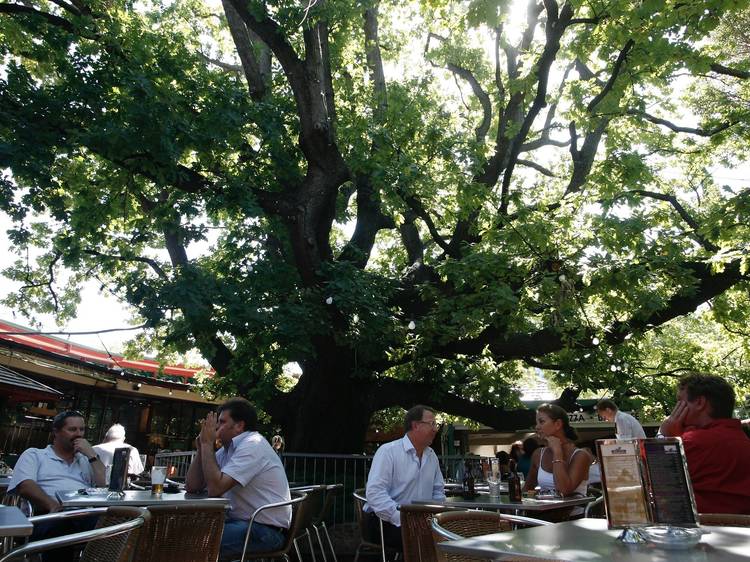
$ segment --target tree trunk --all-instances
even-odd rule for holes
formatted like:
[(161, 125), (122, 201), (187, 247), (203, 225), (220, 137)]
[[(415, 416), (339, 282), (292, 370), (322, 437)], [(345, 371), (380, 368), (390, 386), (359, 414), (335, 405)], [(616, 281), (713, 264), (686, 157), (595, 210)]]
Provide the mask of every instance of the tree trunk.
[(338, 353), (322, 354), (320, 360), (308, 362), (304, 367), (304, 374), (284, 405), (270, 410), (272, 417), (281, 424), (286, 442), (286, 449), (291, 452), (328, 453), (362, 453), (364, 439), (373, 410), (370, 397), (365, 390), (368, 386), (365, 381), (354, 379), (351, 375), (353, 368), (348, 350), (338, 350)]

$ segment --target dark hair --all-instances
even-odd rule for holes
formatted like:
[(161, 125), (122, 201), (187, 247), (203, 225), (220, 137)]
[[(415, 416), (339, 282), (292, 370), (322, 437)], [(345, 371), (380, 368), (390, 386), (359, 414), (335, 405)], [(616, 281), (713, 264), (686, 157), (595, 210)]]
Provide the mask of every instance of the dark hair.
[(617, 411), (618, 409), (617, 405), (612, 401), (608, 399), (602, 399), (596, 404), (596, 408), (597, 412), (603, 410), (607, 409)]
[(72, 417), (79, 417), (85, 419), (83, 414), (76, 410), (65, 410), (60, 412), (53, 418), (52, 425), (52, 430), (58, 430), (62, 429), (65, 425), (65, 420)]
[(577, 433), (570, 425), (569, 418), (566, 411), (561, 407), (555, 404), (548, 403), (544, 403), (537, 408), (537, 411), (545, 414), (553, 420), (559, 420), (563, 422), (563, 431), (565, 436), (572, 441), (579, 439)]
[(243, 421), (245, 424), (245, 431), (255, 431), (257, 424), (257, 414), (255, 409), (249, 401), (240, 397), (236, 397), (228, 400), (219, 406), (218, 411), (219, 414), (224, 411), (228, 411), (230, 417), (236, 422)]
[(735, 405), (735, 394), (733, 388), (721, 377), (707, 374), (693, 373), (681, 379), (679, 382), (678, 388), (686, 391), (688, 400), (692, 401), (701, 396), (705, 397), (711, 407), (711, 417), (716, 419), (721, 418), (732, 418)]
[(535, 437), (529, 437), (524, 439), (522, 443), (523, 448), (525, 455), (531, 456), (536, 449), (539, 448), (539, 443)]
[(503, 465), (508, 464), (511, 458), (507, 451), (503, 451), (501, 450), (496, 453), (496, 457), (501, 465)]
[(435, 414), (435, 410), (427, 406), (421, 405), (415, 405), (406, 412), (404, 420), (404, 428), (405, 432), (409, 432), (412, 428), (412, 422), (422, 421), (422, 418), (425, 411)]

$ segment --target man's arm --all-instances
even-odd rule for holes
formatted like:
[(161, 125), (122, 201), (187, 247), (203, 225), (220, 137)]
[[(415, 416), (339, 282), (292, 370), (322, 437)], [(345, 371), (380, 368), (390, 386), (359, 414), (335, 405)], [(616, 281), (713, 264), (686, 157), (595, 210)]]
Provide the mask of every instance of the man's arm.
[(684, 422), (688, 412), (687, 404), (683, 401), (678, 401), (669, 417), (666, 418), (659, 428), (659, 434), (668, 437), (672, 437), (681, 436), (684, 431)]
[(55, 512), (61, 510), (62, 506), (56, 499), (51, 497), (44, 492), (34, 480), (26, 479), (21, 482), (15, 487), (15, 491), (22, 497), (30, 501), (36, 510), (47, 512)]
[(207, 415), (206, 419), (201, 422), (201, 431), (198, 438), (202, 473), (205, 481), (209, 497), (218, 497), (239, 483), (235, 479), (221, 472), (217, 462), (214, 450), (214, 446), (216, 439), (217, 415), (212, 412)]
[(203, 475), (202, 466), (201, 449), (198, 438), (196, 441), (196, 454), (193, 458), (186, 475), (185, 484), (186, 491), (190, 493), (199, 493), (204, 491), (206, 487), (205, 479)]
[(376, 453), (368, 476), (366, 488), (366, 495), (368, 507), (377, 514), (378, 517), (395, 525), (400, 527), (400, 514), (396, 502), (390, 497), (389, 493), (391, 476), (393, 473), (393, 460), (389, 449), (380, 448)]
[[(91, 463), (91, 467), (93, 475), (93, 483), (95, 487), (102, 487), (106, 486), (106, 472), (104, 464), (101, 460), (97, 460)], [(73, 444), (74, 451), (82, 453), (88, 459), (95, 457), (98, 459), (97, 453), (87, 440), (81, 438), (75, 440)]]
[(440, 467), (439, 460), (434, 452), (432, 453), (436, 465), (434, 482), (433, 483), (432, 499), (439, 500), (445, 500), (445, 484), (443, 476)]

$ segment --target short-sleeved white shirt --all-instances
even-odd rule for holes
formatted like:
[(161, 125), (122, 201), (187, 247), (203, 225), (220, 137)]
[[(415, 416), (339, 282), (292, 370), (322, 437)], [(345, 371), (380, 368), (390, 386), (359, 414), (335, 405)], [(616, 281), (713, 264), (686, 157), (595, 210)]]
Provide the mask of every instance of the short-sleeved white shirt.
[(640, 423), (631, 415), (619, 410), (615, 414), (616, 436), (619, 439), (642, 438), (646, 437), (645, 433)]
[[(249, 520), (255, 510), (264, 505), (291, 500), (288, 481), (281, 460), (265, 438), (256, 431), (243, 433), (233, 438), (229, 446), (221, 448), (216, 454), (216, 459), (221, 471), (239, 483), (223, 494), (230, 502), (229, 519)], [(264, 510), (254, 520), (264, 524), (288, 529), (291, 521), (291, 506)]]
[(70, 491), (94, 486), (94, 476), (92, 467), (87, 457), (81, 453), (75, 453), (74, 460), (70, 463), (58, 457), (51, 445), (43, 449), (31, 448), (23, 452), (16, 463), (8, 489), (9, 493), (13, 490), (22, 482), (26, 480), (33, 480), (49, 497), (56, 498), (56, 492)]
[(114, 452), (117, 448), (130, 447), (130, 452), (128, 470), (128, 474), (141, 474), (144, 469), (138, 450), (134, 447), (122, 441), (116, 440), (96, 445), (93, 447), (105, 467), (113, 465)]

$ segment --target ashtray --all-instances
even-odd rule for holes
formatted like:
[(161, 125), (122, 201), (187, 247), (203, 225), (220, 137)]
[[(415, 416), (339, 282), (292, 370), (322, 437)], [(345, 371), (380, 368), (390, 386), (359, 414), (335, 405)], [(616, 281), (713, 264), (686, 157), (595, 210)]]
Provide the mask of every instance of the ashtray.
[(109, 494), (110, 490), (105, 487), (92, 487), (90, 488), (86, 488), (82, 490), (78, 490), (81, 495), (96, 496), (105, 496)]
[(701, 539), (703, 532), (698, 528), (689, 528), (670, 526), (651, 526), (638, 528), (639, 534), (649, 543), (660, 548), (676, 550), (690, 548), (696, 545)]
[(167, 493), (178, 493), (182, 490), (180, 488), (177, 484), (169, 484), (164, 487), (164, 492)]

